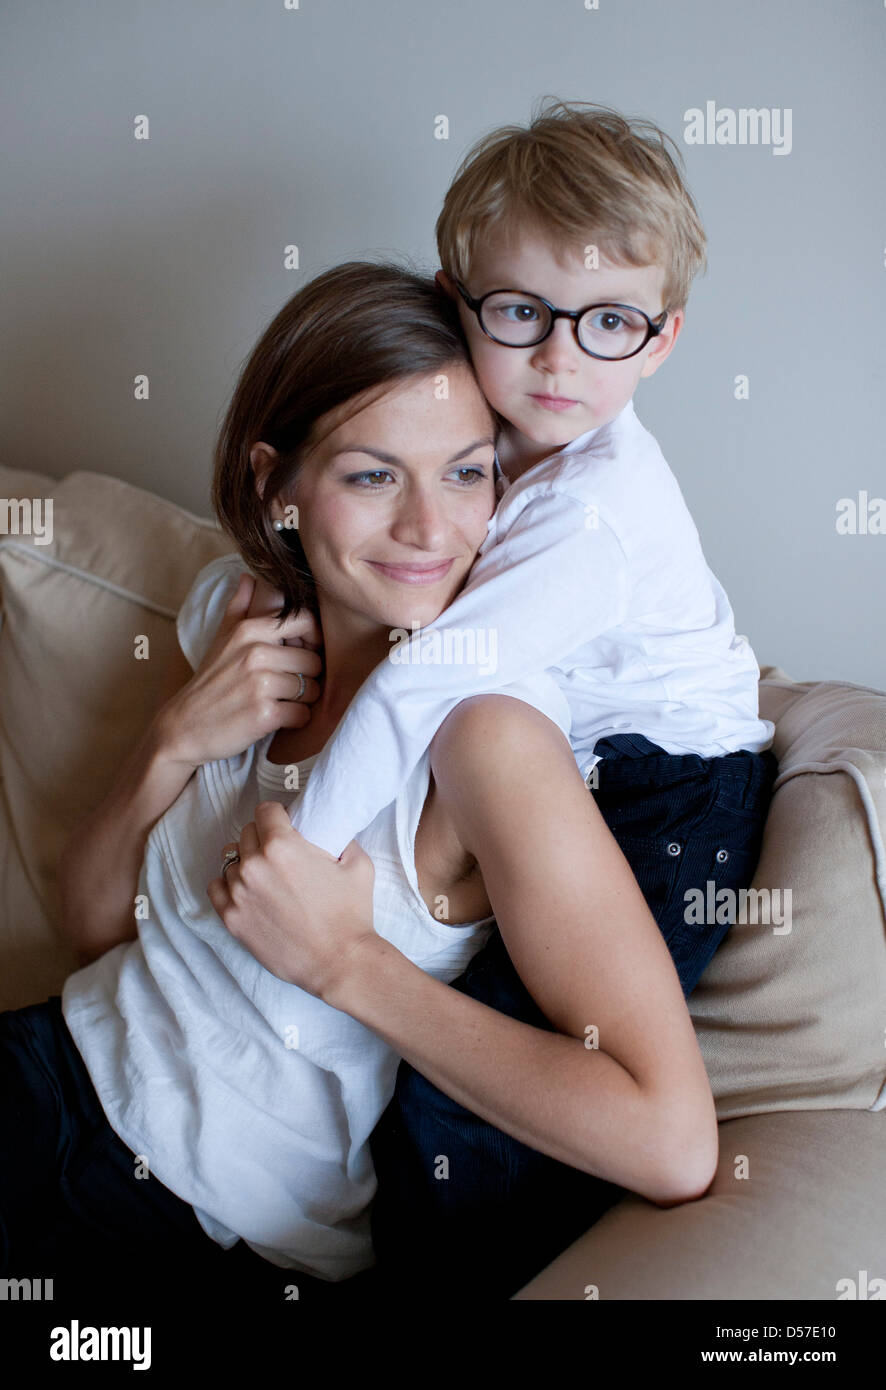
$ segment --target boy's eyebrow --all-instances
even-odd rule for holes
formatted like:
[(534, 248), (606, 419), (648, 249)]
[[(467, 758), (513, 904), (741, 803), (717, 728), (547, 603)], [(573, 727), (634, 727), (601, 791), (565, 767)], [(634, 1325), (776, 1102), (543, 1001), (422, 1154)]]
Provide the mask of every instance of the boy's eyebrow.
[[(402, 464), (404, 461), (396, 456), (371, 446), (355, 444), (337, 449), (331, 457), (335, 458), (342, 454), (355, 453), (365, 453), (382, 462), (390, 464)], [(446, 461), (451, 464), (463, 459), (482, 447), (495, 446), (495, 437), (489, 436), (477, 440)]]
[[(607, 297), (598, 298), (587, 302), (589, 305), (618, 303), (629, 304), (633, 307), (644, 309), (643, 299), (648, 303), (653, 303), (644, 290), (633, 294), (625, 295), (615, 291)], [(524, 285), (500, 281), (485, 288), (481, 288), (475, 297), (479, 299), (486, 294), (501, 289), (509, 289), (514, 292), (523, 293), (554, 302), (537, 290), (529, 289)], [(480, 281), (481, 286), (485, 285), (485, 281)], [(577, 305), (577, 309), (585, 306)]]

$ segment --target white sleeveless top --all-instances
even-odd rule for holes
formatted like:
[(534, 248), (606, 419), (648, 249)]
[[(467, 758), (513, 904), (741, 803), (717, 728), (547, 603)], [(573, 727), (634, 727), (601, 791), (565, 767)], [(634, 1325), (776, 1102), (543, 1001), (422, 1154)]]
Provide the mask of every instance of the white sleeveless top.
[[(368, 1209), (377, 1185), (367, 1140), (393, 1093), (399, 1055), (364, 1025), (267, 971), (225, 928), (206, 896), (206, 885), (220, 873), (222, 844), (238, 838), (262, 799), (290, 805), (299, 793), (286, 785), (287, 769), (267, 761), (271, 733), (240, 755), (202, 765), (149, 834), (138, 884), (138, 939), (115, 947), (65, 981), (63, 1014), (113, 1130), (163, 1184), (192, 1206), (208, 1235), (226, 1247), (240, 1238), (271, 1263), (337, 1281), (373, 1265)], [(428, 790), (430, 757), (427, 752), (403, 791), (357, 838), (374, 862), (374, 928), (423, 970), (446, 983), (459, 975), (493, 930), (492, 917), (456, 926), (434, 918), (419, 893), (414, 857), (414, 839)], [(199, 666), (245, 563), (235, 554), (212, 562), (201, 570), (178, 616), (179, 641), (192, 666)], [(302, 787), (316, 755), (297, 765)]]

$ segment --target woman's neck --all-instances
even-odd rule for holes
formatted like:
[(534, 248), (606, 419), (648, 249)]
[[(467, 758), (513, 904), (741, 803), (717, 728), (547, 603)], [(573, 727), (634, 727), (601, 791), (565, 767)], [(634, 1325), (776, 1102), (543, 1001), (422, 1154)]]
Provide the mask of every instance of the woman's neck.
[(360, 686), (390, 650), (389, 630), (331, 609), (321, 599), (319, 616), (324, 640), (323, 661), (319, 698), (309, 707), (311, 716), (307, 726), (299, 729), (281, 729), (275, 737), (272, 762), (298, 762), (322, 750)]

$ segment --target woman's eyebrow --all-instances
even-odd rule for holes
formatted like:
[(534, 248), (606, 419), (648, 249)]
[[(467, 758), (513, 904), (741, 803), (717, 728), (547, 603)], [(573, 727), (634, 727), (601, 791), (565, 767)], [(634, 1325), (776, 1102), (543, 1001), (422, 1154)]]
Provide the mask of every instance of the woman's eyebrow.
[[(389, 464), (403, 464), (404, 460), (382, 450), (369, 446), (354, 444), (349, 446), (345, 446), (335, 451), (331, 457), (335, 458), (343, 454), (356, 453), (362, 453), (367, 454), (379, 461)], [(480, 448), (495, 445), (495, 437), (489, 436), (475, 441), (448, 460), (448, 464), (454, 463), (470, 455)]]

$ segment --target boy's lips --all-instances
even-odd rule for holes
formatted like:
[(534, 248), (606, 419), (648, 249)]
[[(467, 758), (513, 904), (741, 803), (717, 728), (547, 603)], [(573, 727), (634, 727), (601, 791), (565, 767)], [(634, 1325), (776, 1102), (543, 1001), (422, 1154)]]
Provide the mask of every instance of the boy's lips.
[(531, 393), (531, 398), (540, 405), (545, 408), (555, 410), (563, 410), (579, 403), (570, 398)]
[(411, 584), (430, 584), (438, 582), (446, 576), (454, 561), (451, 557), (444, 561), (422, 565), (406, 565), (380, 562), (369, 560), (368, 563), (385, 576), (400, 582)]

